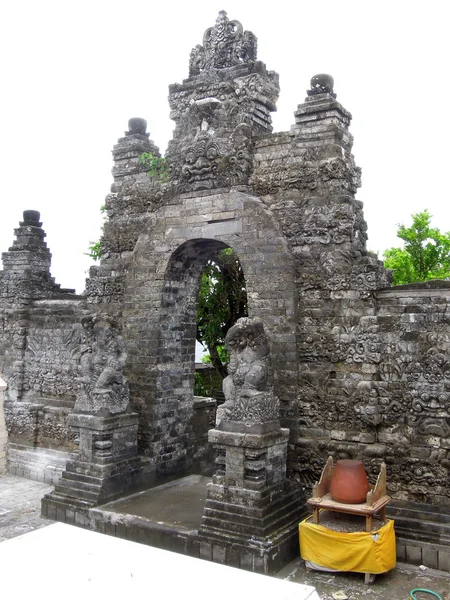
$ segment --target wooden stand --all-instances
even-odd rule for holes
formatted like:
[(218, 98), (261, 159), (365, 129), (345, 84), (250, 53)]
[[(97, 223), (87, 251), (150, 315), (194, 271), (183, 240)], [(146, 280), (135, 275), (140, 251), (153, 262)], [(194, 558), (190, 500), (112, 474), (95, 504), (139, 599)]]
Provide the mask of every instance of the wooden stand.
[[(319, 482), (313, 485), (313, 496), (306, 502), (312, 506), (313, 516), (313, 523), (318, 526), (320, 519), (320, 513), (321, 509), (350, 514), (365, 516), (366, 520), (366, 532), (372, 532), (373, 528), (373, 518), (375, 514), (379, 513), (379, 518), (384, 521), (386, 514), (386, 506), (391, 501), (391, 497), (386, 494), (386, 466), (383, 462), (375, 486), (368, 492), (365, 503), (359, 504), (345, 504), (337, 502), (331, 498), (330, 491), (331, 480), (334, 467), (333, 458), (329, 457), (321, 475)], [(365, 584), (371, 583), (375, 580), (375, 575), (370, 573), (365, 573)]]

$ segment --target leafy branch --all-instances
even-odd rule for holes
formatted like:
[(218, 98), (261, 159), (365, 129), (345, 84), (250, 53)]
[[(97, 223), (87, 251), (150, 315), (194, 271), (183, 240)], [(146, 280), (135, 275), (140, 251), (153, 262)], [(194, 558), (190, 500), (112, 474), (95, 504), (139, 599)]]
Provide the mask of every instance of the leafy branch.
[(158, 180), (162, 183), (166, 183), (169, 179), (166, 159), (162, 157), (158, 157), (149, 152), (145, 152), (140, 155), (139, 159), (139, 163), (148, 174)]
[[(96, 261), (100, 260), (102, 255), (101, 248), (101, 244), (100, 240), (95, 241), (89, 241), (88, 252), (84, 253), (87, 256)], [(103, 217), (103, 221), (106, 217), (105, 215), (106, 209), (104, 204), (100, 206), (100, 211)], [(103, 231), (103, 224), (101, 228)]]

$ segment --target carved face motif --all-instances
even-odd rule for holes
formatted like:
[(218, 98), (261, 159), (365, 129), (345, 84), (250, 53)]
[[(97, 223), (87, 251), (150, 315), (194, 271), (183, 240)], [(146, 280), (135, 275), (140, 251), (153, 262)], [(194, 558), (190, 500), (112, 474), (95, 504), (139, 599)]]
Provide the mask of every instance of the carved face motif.
[(197, 190), (202, 189), (210, 189), (219, 173), (219, 162), (223, 154), (217, 141), (204, 139), (191, 146), (185, 151), (184, 162), (181, 175), (183, 179), (192, 185), (193, 189)]

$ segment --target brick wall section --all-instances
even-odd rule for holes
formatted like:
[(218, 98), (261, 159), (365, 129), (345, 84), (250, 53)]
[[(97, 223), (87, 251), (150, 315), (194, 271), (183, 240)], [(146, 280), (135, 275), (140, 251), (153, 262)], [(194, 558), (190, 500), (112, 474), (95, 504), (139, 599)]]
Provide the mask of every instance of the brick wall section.
[[(379, 330), (380, 344), (380, 360), (378, 364), (378, 377), (367, 387), (360, 390), (358, 401), (366, 406), (369, 395), (372, 414), (377, 416), (378, 425), (371, 425), (376, 434), (378, 446), (376, 450), (384, 455), (388, 468), (388, 480), (392, 493), (397, 499), (412, 500), (418, 502), (448, 505), (450, 501), (449, 481), (450, 473), (450, 342), (448, 334), (450, 322), (450, 282), (439, 281), (398, 287), (378, 292), (379, 309), (372, 325)], [(365, 410), (360, 415), (370, 422), (370, 415)]]

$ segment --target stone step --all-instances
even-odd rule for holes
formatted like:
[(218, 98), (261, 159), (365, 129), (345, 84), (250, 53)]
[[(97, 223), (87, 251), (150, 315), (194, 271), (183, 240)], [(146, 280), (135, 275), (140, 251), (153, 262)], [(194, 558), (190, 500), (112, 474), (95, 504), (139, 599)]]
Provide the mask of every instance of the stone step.
[(77, 483), (93, 486), (101, 485), (102, 479), (99, 477), (79, 473), (70, 471), (64, 471), (61, 478), (61, 481), (68, 481), (79, 482)]
[[(61, 485), (59, 482), (55, 487), (55, 493), (60, 496), (67, 499), (73, 498), (82, 500), (88, 503), (90, 501), (96, 504), (99, 496), (99, 490), (82, 488), (79, 487), (75, 484), (76, 482), (68, 482), (67, 485)], [(76, 485), (71, 485), (73, 483)]]
[(409, 518), (420, 520), (427, 522), (435, 522), (443, 524), (450, 524), (450, 512), (448, 508), (435, 505), (420, 503), (403, 503), (396, 501), (389, 505), (387, 509), (388, 516), (395, 519), (396, 517)]
[(249, 529), (254, 534), (264, 537), (270, 534), (271, 532), (280, 530), (293, 522), (299, 522), (301, 517), (302, 509), (297, 500), (285, 503), (279, 506), (278, 510), (265, 517), (258, 516), (257, 512), (252, 506), (247, 508), (248, 514), (242, 511), (238, 515), (234, 510), (234, 506), (232, 512), (229, 511), (226, 504), (222, 504), (222, 510), (210, 506), (210, 502), (207, 500), (202, 521), (202, 526), (208, 528), (225, 531), (234, 531), (240, 533)]

